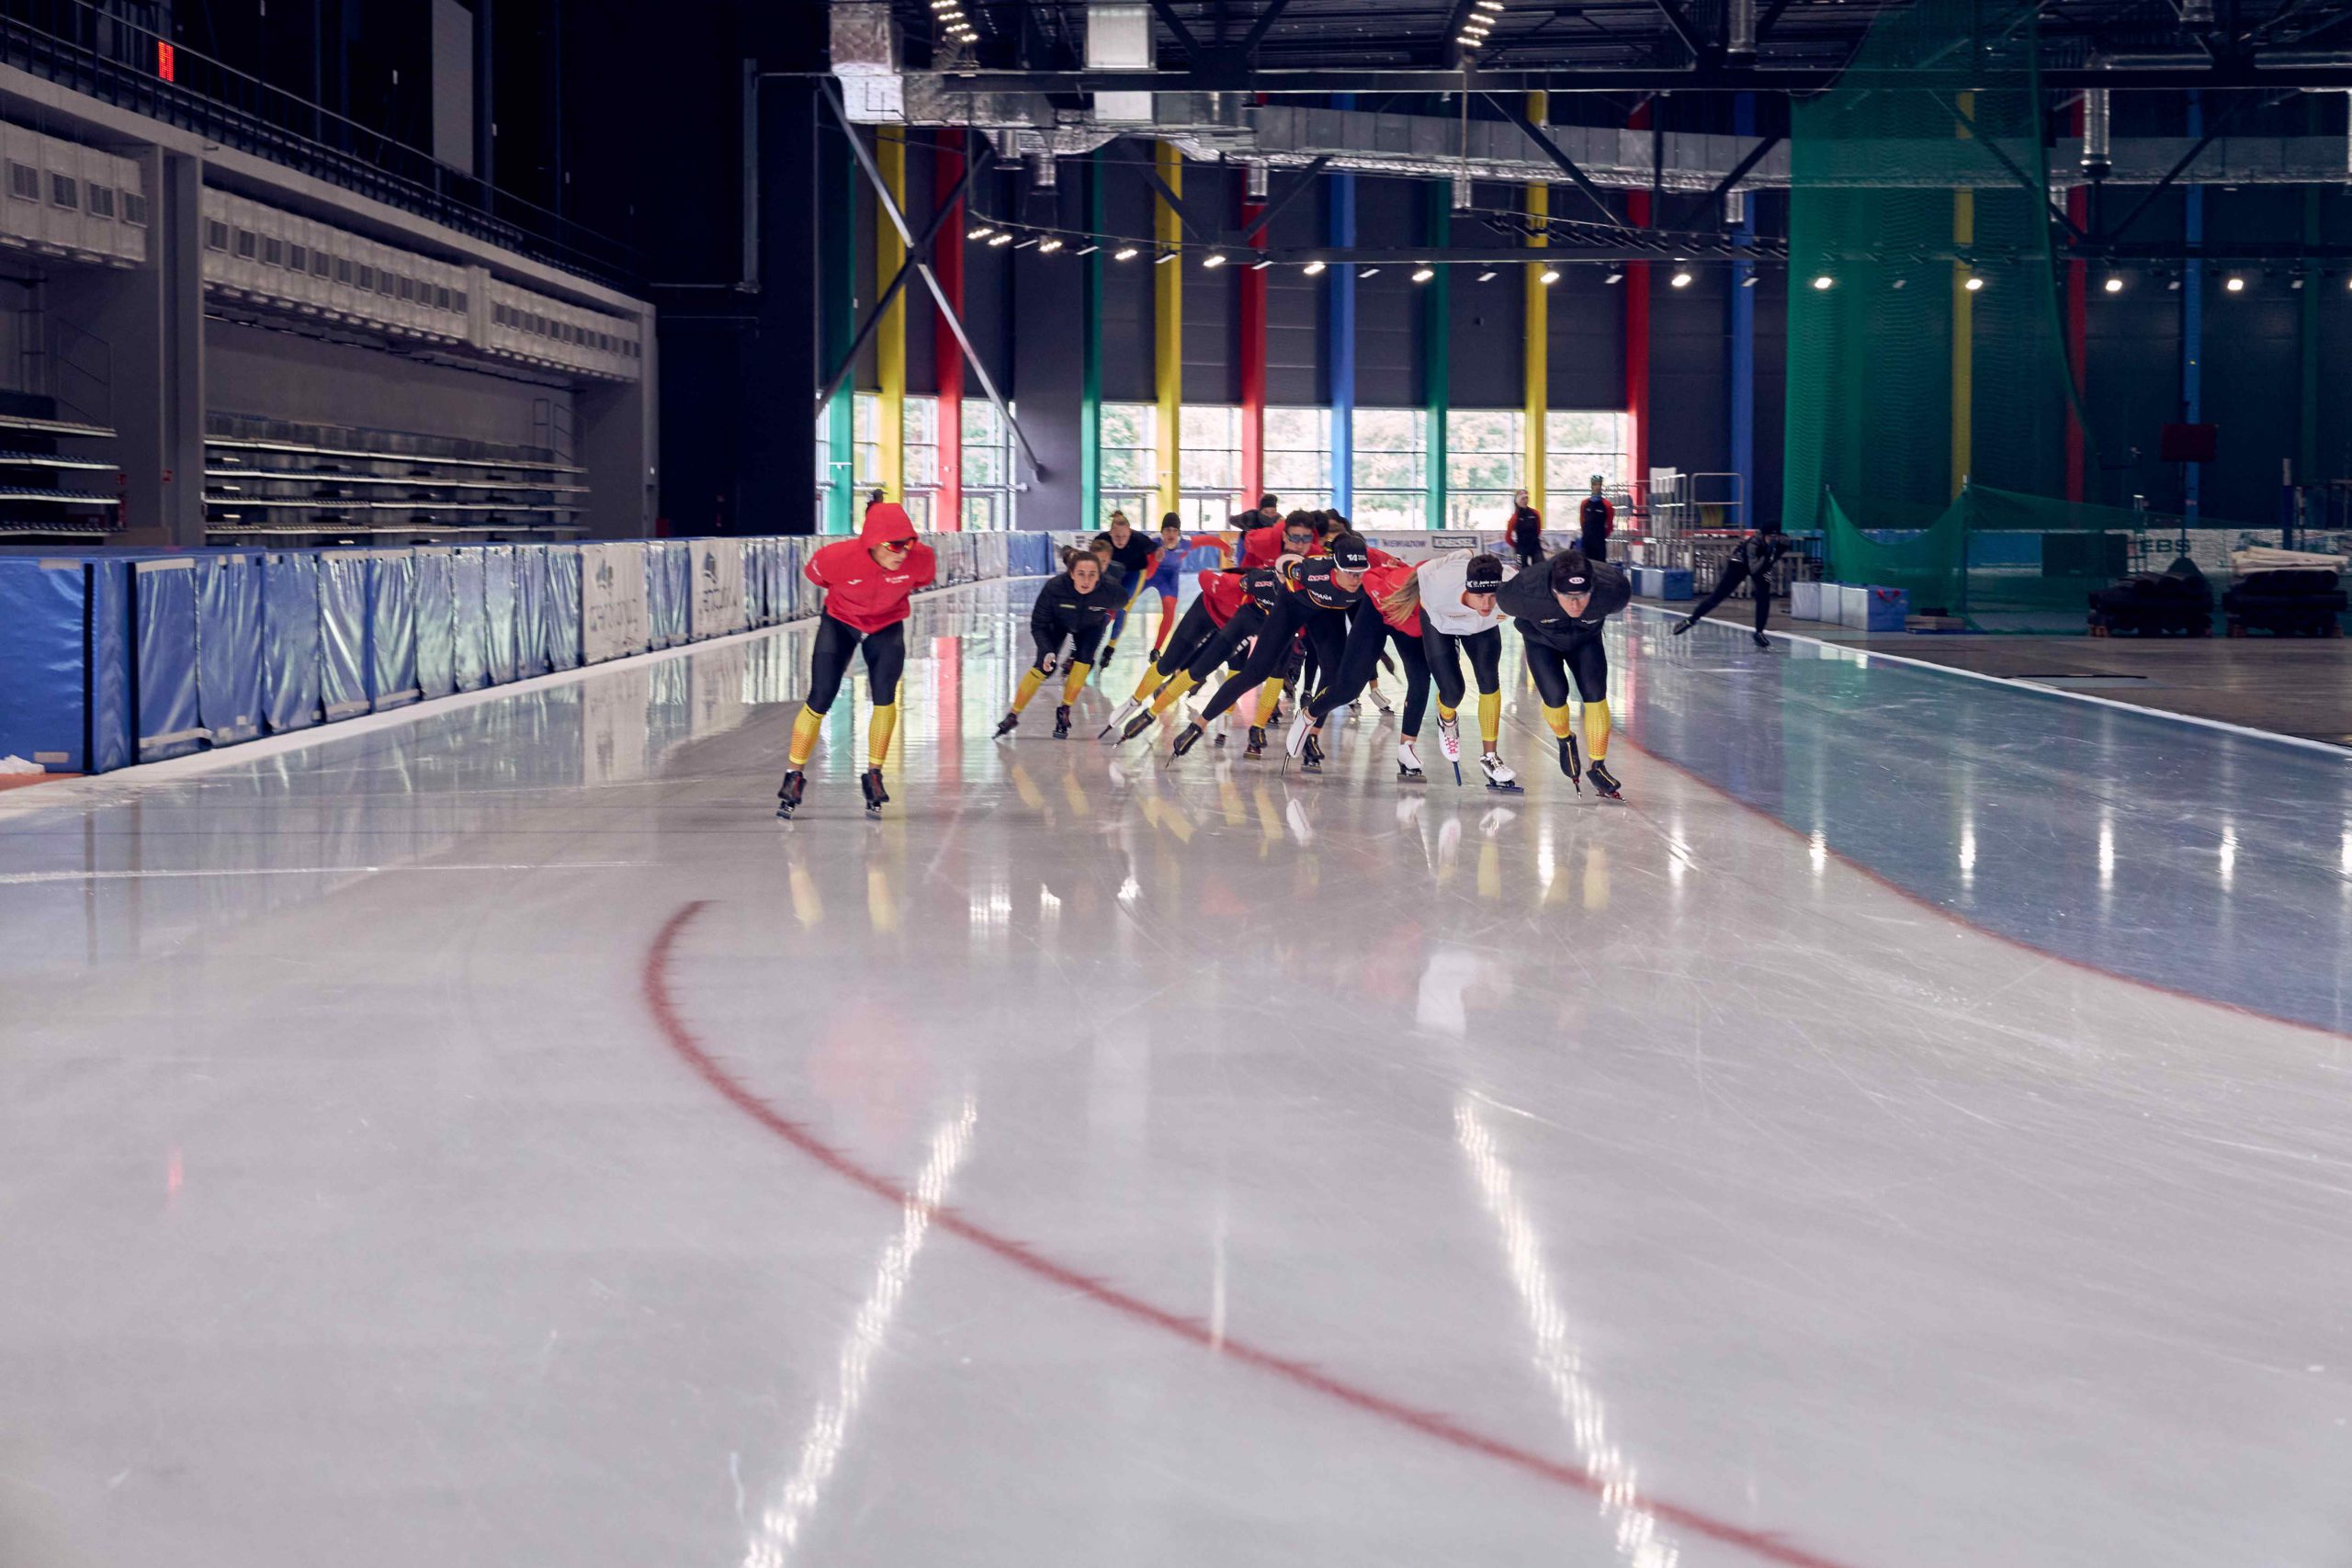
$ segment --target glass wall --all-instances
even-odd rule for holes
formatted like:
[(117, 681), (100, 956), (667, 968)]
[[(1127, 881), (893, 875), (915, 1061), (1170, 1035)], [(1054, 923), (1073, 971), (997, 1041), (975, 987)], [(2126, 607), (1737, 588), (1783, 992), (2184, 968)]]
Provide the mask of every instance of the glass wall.
[[(1180, 430), (1180, 511), (1188, 530), (1219, 529), (1245, 504), (1239, 492), (1241, 411), (1236, 407), (1189, 404), (1182, 409)], [(1156, 527), (1159, 517), (1156, 511), (1138, 525)]]
[(1359, 529), (1423, 529), (1427, 525), (1426, 412), (1419, 410), (1357, 409), (1353, 423), (1353, 522)]
[(1331, 504), (1333, 486), (1329, 410), (1317, 408), (1270, 407), (1264, 412), (1263, 464), (1265, 489), (1278, 496), (1283, 510), (1323, 510)]
[(963, 527), (968, 531), (1001, 531), (1015, 527), (1014, 454), (1011, 431), (992, 402), (984, 398), (967, 399), (962, 405), (963, 442), (962, 452)]
[(1515, 492), (1523, 486), (1525, 413), (1515, 410), (1455, 410), (1448, 412), (1446, 527), (1498, 531), (1509, 520)]
[(908, 395), (904, 402), (903, 440), (903, 504), (917, 529), (927, 530), (947, 526), (945, 520), (937, 518), (935, 506), (938, 479), (938, 402), (936, 398)]
[(1157, 406), (1149, 403), (1103, 403), (1100, 414), (1101, 515), (1071, 525), (1101, 529), (1113, 510), (1124, 511), (1132, 525), (1146, 528), (1157, 522), (1159, 478), (1157, 464)]
[(1602, 475), (1605, 491), (1616, 504), (1622, 520), (1627, 508), (1634, 477), (1630, 470), (1633, 433), (1633, 415), (1623, 410), (1589, 411), (1555, 410), (1548, 413), (1546, 424), (1546, 482), (1552, 509), (1564, 522), (1571, 519), (1594, 474)]

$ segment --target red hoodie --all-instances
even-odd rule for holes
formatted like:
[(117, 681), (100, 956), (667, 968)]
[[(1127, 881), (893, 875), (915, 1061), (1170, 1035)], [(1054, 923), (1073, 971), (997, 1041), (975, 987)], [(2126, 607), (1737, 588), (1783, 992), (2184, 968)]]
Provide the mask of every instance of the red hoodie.
[(917, 533), (902, 506), (886, 502), (868, 509), (856, 538), (839, 540), (814, 552), (803, 570), (808, 581), (827, 590), (823, 613), (864, 634), (876, 633), (908, 618), (910, 594), (935, 581), (936, 557), (929, 547), (916, 541), (900, 567), (888, 571), (871, 554), (875, 545), (901, 539), (914, 540)]

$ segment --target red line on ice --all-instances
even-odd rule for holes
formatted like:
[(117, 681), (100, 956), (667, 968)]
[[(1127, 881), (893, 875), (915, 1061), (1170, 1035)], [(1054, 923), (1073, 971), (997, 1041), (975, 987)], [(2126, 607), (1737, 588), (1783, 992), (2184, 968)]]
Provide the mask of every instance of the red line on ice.
[[(1481, 1433), (1447, 1416), (1417, 1408), (1340, 1379), (1306, 1363), (1226, 1336), (1216, 1340), (1206, 1325), (1159, 1306), (1064, 1264), (948, 1208), (928, 1207), (929, 1222), (984, 1249), (1021, 1270), (1121, 1314), (1387, 1422), (1583, 1494), (1600, 1495), (1606, 1483), (1584, 1469)], [(672, 995), (669, 969), (679, 937), (707, 903), (697, 899), (673, 912), (646, 953), (642, 973), (643, 996), (665, 1043), (725, 1100), (778, 1138), (842, 1179), (896, 1206), (921, 1202), (908, 1187), (868, 1168), (765, 1102), (719, 1064), (688, 1029)], [(1837, 1561), (1785, 1540), (1774, 1533), (1743, 1527), (1690, 1507), (1644, 1495), (1638, 1506), (1664, 1522), (1790, 1568), (1847, 1568)]]

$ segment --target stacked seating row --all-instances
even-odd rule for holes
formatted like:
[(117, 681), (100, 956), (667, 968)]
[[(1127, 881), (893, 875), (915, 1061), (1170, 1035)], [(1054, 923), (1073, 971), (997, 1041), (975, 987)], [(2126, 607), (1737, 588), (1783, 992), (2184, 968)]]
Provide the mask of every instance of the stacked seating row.
[[(822, 538), (766, 536), (587, 543), (346, 548), (0, 554), (0, 755), (23, 757), (54, 773), (101, 773), (813, 615), (822, 600), (801, 569)], [(1050, 571), (1053, 542), (1043, 534), (932, 536), (943, 585)]]

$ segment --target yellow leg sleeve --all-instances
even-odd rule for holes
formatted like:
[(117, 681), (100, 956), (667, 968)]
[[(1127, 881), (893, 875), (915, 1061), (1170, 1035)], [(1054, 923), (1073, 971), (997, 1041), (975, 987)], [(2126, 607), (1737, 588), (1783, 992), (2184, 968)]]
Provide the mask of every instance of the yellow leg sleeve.
[(876, 705), (873, 710), (869, 724), (869, 766), (879, 768), (886, 760), (896, 726), (897, 709), (894, 705)]
[(788, 754), (790, 766), (795, 769), (803, 768), (812, 754), (821, 728), (823, 716), (804, 705), (795, 718)]
[(1018, 684), (1012, 704), (1012, 711), (1017, 714), (1023, 711), (1046, 678), (1045, 672), (1033, 667), (1025, 671)]
[(1064, 706), (1074, 703), (1076, 696), (1083, 687), (1091, 667), (1088, 662), (1073, 661), (1069, 667), (1062, 688), (1061, 702)]
[(1435, 705), (1438, 716), (1442, 720), (1450, 722), (1455, 720), (1458, 710), (1441, 703)]
[(1261, 685), (1254, 722), (1258, 728), (1263, 728), (1270, 724), (1279, 702), (1284, 682), (1281, 677), (1275, 677), (1266, 681)]
[(1498, 740), (1501, 697), (1499, 691), (1492, 693), (1480, 692), (1478, 698), (1478, 713), (1480, 731), (1486, 749), (1490, 751), (1494, 750)]
[(1154, 664), (1147, 663), (1143, 674), (1133, 694), (1131, 700), (1139, 704), (1148, 699), (1162, 682)]
[(1612, 728), (1611, 714), (1606, 699), (1583, 704), (1583, 724), (1587, 753), (1591, 761), (1598, 761), (1605, 758)]
[(1565, 704), (1555, 707), (1546, 705), (1543, 709), (1546, 724), (1556, 738), (1566, 738), (1572, 731), (1572, 717), (1570, 708)]
[(1181, 671), (1161, 686), (1152, 702), (1151, 710), (1155, 716), (1164, 714), (1196, 683), (1189, 671)]

